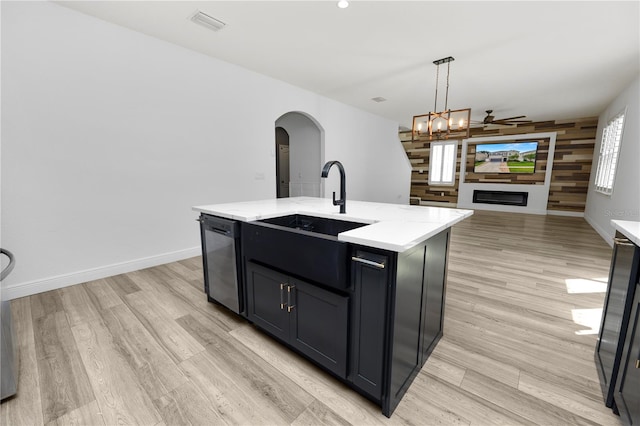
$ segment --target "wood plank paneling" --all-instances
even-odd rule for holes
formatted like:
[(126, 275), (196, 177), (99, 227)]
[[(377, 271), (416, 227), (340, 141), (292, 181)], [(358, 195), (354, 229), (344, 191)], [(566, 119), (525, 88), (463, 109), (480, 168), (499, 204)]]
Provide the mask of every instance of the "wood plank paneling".
[[(511, 173), (507, 174), (491, 173), (474, 173), (474, 169), (476, 150), (476, 145), (472, 140), (468, 142), (467, 150), (466, 163), (465, 183), (496, 183), (519, 184), (544, 185), (550, 141), (548, 137), (547, 138), (533, 139), (526, 141), (538, 142), (538, 147), (536, 156), (535, 169), (534, 173), (530, 174), (525, 174)], [(514, 142), (517, 140), (504, 140), (499, 143), (507, 143)]]
[[(491, 126), (471, 129), (471, 138), (516, 135), (541, 132), (556, 132), (556, 143), (547, 209), (553, 211), (584, 212), (592, 164), (597, 126), (597, 117), (525, 123), (514, 126)], [(412, 165), (410, 200), (411, 204), (422, 204), (436, 202), (451, 204), (457, 203), (461, 152), (461, 146), (458, 151), (458, 161), (455, 186), (451, 187), (432, 187), (428, 185), (429, 141), (411, 141), (411, 132), (400, 132), (400, 140)], [(544, 181), (548, 150), (548, 141), (539, 148), (536, 165), (536, 173), (529, 175), (519, 174), (501, 175), (473, 174), (473, 163), (472, 148), (468, 151), (465, 182), (517, 184), (539, 184)]]

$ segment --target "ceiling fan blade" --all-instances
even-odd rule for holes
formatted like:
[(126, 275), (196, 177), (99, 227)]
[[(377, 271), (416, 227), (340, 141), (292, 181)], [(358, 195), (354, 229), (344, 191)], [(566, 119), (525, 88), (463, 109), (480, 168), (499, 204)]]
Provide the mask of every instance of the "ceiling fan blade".
[(507, 124), (511, 124), (526, 123), (530, 123), (533, 121), (529, 120), (497, 120), (492, 123)]
[(515, 120), (527, 117), (524, 115), (520, 116), (516, 116), (507, 118), (498, 119), (493, 121), (508, 121)]

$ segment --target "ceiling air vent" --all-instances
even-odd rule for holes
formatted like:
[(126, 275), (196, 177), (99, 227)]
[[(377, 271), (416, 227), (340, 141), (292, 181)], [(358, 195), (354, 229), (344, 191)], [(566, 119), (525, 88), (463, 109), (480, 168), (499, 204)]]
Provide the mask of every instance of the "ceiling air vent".
[(200, 11), (196, 11), (196, 12), (191, 18), (192, 21), (209, 29), (214, 31), (218, 31), (223, 29), (226, 25), (225, 23), (204, 13)]

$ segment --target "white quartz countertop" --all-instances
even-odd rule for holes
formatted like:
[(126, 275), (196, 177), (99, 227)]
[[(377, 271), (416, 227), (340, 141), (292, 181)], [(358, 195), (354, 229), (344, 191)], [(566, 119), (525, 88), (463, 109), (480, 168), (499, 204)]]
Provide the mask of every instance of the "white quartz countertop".
[(298, 214), (371, 224), (338, 234), (338, 240), (398, 252), (403, 252), (439, 233), (473, 214), (473, 210), (468, 210), (438, 207), (404, 205), (347, 200), (346, 214), (339, 214), (339, 206), (334, 206), (331, 199), (307, 197), (296, 197), (199, 206), (194, 206), (193, 210), (198, 212), (240, 221), (248, 222), (294, 214)]
[(640, 246), (640, 222), (636, 221), (612, 220), (611, 223), (615, 229), (623, 234), (638, 246)]

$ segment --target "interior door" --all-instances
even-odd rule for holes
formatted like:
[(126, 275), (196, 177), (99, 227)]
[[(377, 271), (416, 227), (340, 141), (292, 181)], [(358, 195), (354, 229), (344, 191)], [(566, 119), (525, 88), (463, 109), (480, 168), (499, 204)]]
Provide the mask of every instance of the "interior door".
[(289, 197), (290, 168), (289, 149), (289, 145), (278, 145), (278, 171), (277, 175), (278, 183), (278, 198), (282, 198)]

